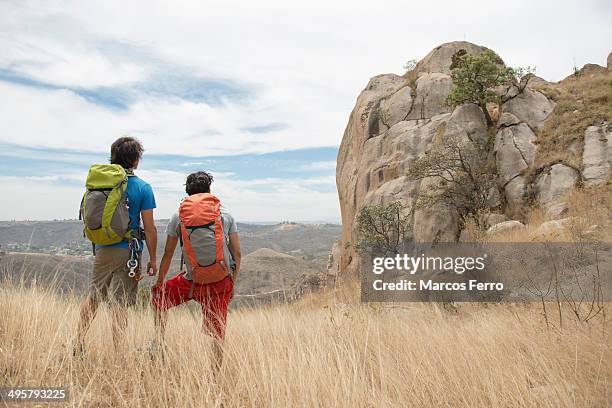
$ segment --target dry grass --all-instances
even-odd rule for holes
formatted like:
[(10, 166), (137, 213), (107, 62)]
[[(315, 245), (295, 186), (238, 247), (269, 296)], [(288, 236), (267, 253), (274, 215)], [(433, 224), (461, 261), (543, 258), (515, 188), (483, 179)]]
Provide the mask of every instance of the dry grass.
[(63, 299), (43, 290), (16, 288), (5, 285), (0, 290), (0, 370), (3, 385), (69, 386), (71, 394), (69, 406), (96, 407), (200, 407), (204, 406), (249, 407), (335, 406), (342, 407), (577, 407), (606, 407), (612, 399), (612, 352), (609, 323), (602, 319), (583, 325), (566, 325), (563, 330), (547, 330), (536, 306), (463, 304), (454, 313), (428, 304), (382, 305), (361, 305), (354, 300), (340, 303), (338, 295), (319, 295), (295, 304), (251, 310), (230, 312), (224, 368), (216, 380), (210, 371), (209, 344), (199, 331), (199, 318), (185, 309), (172, 312), (167, 337), (169, 352), (164, 363), (150, 360), (148, 355), (137, 350), (153, 335), (152, 313), (146, 309), (130, 311), (126, 348), (116, 353), (108, 336), (110, 321), (105, 310), (98, 316), (87, 339), (88, 356), (84, 362), (74, 361), (69, 351), (77, 317), (78, 299)]
[(582, 70), (558, 83), (544, 85), (537, 88), (556, 103), (555, 108), (545, 123), (544, 127), (537, 137), (538, 149), (535, 162), (532, 168), (532, 172), (537, 173), (538, 169), (555, 163), (562, 162), (580, 169), (582, 161), (581, 156), (581, 148), (576, 150), (573, 146), (581, 146), (583, 142), (585, 129), (590, 126), (612, 121), (612, 72), (604, 68), (599, 69), (587, 66)]
[(608, 242), (612, 242), (612, 184), (609, 183), (602, 186), (591, 188), (581, 188), (575, 189), (567, 195), (566, 200), (568, 204), (569, 210), (567, 215), (570, 221), (568, 229), (573, 241), (595, 240)]
[(479, 230), (475, 223), (468, 223), (466, 227), (469, 235), (473, 241), (486, 242), (530, 242), (535, 240), (539, 241), (564, 242), (583, 242), (587, 241), (612, 242), (612, 181), (608, 181), (606, 184), (595, 187), (583, 187), (575, 188), (562, 199), (568, 206), (567, 213), (561, 216), (564, 228), (557, 230), (555, 234), (545, 235), (539, 234), (538, 230), (543, 223), (551, 220), (546, 215), (544, 210), (536, 206), (529, 209), (525, 222), (525, 228), (513, 230), (490, 236), (484, 230)]

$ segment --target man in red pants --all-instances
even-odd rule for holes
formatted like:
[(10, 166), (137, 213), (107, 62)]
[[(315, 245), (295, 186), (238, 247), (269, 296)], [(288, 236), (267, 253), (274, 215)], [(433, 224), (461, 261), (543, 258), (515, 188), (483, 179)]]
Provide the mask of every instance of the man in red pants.
[[(160, 341), (164, 336), (168, 309), (193, 299), (201, 305), (203, 317), (203, 329), (214, 338), (215, 368), (220, 368), (222, 360), (222, 342), (224, 338), (228, 306), (233, 294), (234, 283), (240, 269), (241, 256), (239, 238), (236, 223), (233, 217), (221, 206), (221, 216), (224, 240), (224, 260), (229, 269), (228, 275), (220, 281), (204, 284), (196, 284), (193, 280), (193, 270), (187, 256), (185, 270), (178, 275), (164, 282), (164, 278), (168, 272), (175, 250), (180, 238), (181, 231), (179, 214), (175, 213), (168, 224), (166, 232), (167, 238), (157, 281), (152, 289), (152, 301), (155, 311), (155, 321)], [(195, 194), (210, 193), (210, 187), (214, 177), (207, 172), (197, 172), (187, 176), (186, 187), (186, 193), (190, 196)]]

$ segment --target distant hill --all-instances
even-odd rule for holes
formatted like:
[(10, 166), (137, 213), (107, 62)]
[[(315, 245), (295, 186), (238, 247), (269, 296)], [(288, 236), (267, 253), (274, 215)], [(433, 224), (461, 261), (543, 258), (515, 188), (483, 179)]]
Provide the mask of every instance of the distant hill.
[(0, 252), (0, 285), (4, 279), (9, 279), (17, 284), (22, 283), (26, 286), (35, 285), (45, 287), (52, 286), (59, 289), (63, 293), (73, 292), (81, 294), (86, 292), (89, 282), (89, 276), (93, 262), (92, 256), (64, 256), (35, 253), (10, 253)]
[(237, 293), (259, 293), (282, 289), (288, 290), (302, 275), (316, 274), (322, 271), (316, 265), (311, 262), (298, 257), (278, 252), (268, 248), (260, 248), (244, 257), (242, 263), (243, 279), (239, 279), (237, 286)]
[[(288, 290), (304, 278), (324, 271), (331, 245), (340, 235), (342, 226), (331, 224), (312, 224), (283, 223), (272, 225), (239, 224), (243, 261), (242, 272), (236, 288), (237, 294), (257, 294), (280, 290)], [(6, 277), (29, 284), (35, 281), (43, 285), (54, 283), (65, 292), (74, 291), (81, 294), (86, 290), (93, 260), (89, 241), (83, 238), (81, 221), (41, 221), (37, 222), (0, 222), (0, 281)], [(161, 256), (165, 240), (166, 219), (157, 222), (159, 237), (158, 252)], [(169, 275), (175, 275), (179, 269), (180, 255), (177, 249)], [(152, 278), (145, 278), (146, 283)]]
[[(279, 252), (283, 252), (313, 260), (322, 267), (332, 244), (341, 235), (341, 226), (336, 224), (312, 224), (286, 223), (263, 225), (238, 223), (243, 255), (261, 248), (269, 248)], [(91, 253), (91, 244), (83, 237), (82, 228), (82, 222), (74, 219), (64, 221), (0, 221), (0, 249), (16, 252), (28, 252), (51, 253), (70, 255), (87, 255)], [(165, 242), (165, 233), (168, 220), (157, 220), (158, 234), (158, 253), (162, 252)]]
[(242, 224), (238, 224), (243, 254), (248, 254), (260, 248), (268, 248), (278, 252), (287, 253), (299, 258), (304, 258), (314, 262), (320, 269), (325, 267), (330, 248), (335, 240), (339, 239), (342, 229), (341, 225), (333, 224), (316, 224), (284, 223), (273, 225), (264, 225)]

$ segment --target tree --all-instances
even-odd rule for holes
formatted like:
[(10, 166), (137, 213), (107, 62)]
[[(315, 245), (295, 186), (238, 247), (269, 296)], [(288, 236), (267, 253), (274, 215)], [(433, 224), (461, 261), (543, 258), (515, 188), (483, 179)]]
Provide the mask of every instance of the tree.
[(416, 208), (428, 208), (438, 204), (442, 204), (455, 208), (464, 224), (468, 219), (472, 219), (478, 227), (483, 228), (483, 221), (480, 216), (485, 211), (491, 207), (492, 193), (496, 188), (496, 178), (487, 161), (491, 140), (487, 139), (460, 136), (456, 135), (443, 135), (444, 138), (422, 157), (413, 162), (408, 170), (407, 175), (410, 179), (417, 180), (432, 178), (436, 181), (420, 191), (416, 204)]
[(364, 206), (360, 211), (357, 219), (358, 235), (358, 240), (357, 249), (360, 251), (371, 251), (378, 254), (391, 254), (399, 252), (403, 244), (410, 229), (410, 217), (404, 214), (404, 208), (401, 202), (397, 201), (393, 203), (370, 206)]
[(492, 102), (502, 105), (504, 97), (494, 90), (498, 87), (503, 86), (509, 87), (516, 86), (519, 93), (523, 91), (534, 69), (530, 67), (520, 68), (506, 67), (500, 57), (493, 50), (485, 49), (481, 54), (469, 54), (464, 50), (459, 51), (452, 57), (451, 72), (451, 77), (455, 86), (447, 98), (447, 104), (454, 107), (467, 103), (475, 103), (484, 111), (488, 126), (493, 126), (493, 121), (487, 109), (487, 103)]
[(407, 61), (406, 61), (403, 66), (403, 69), (407, 72), (414, 70), (416, 67), (417, 63), (416, 59), (411, 59)]

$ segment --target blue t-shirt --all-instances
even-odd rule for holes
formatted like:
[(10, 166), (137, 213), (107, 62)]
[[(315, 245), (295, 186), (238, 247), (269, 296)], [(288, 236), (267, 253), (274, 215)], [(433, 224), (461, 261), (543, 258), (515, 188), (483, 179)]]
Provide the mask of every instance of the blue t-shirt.
[[(156, 208), (156, 204), (152, 188), (147, 182), (134, 175), (128, 176), (127, 190), (127, 194), (131, 227), (134, 230), (141, 227), (141, 211), (148, 210)], [(128, 241), (122, 241), (111, 245), (96, 245), (96, 248), (112, 247), (123, 248), (128, 248)], [(144, 247), (144, 242), (140, 240), (140, 250), (142, 251)]]

